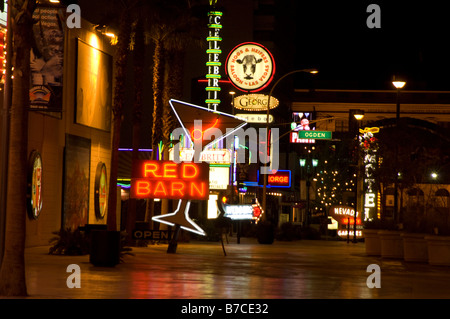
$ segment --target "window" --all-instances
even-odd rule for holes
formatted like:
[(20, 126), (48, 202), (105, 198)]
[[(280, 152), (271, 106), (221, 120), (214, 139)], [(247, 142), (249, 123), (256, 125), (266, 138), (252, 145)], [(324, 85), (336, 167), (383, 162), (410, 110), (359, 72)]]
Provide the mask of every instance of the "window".
[(442, 189), (437, 190), (435, 194), (435, 197), (436, 207), (440, 207), (447, 208), (449, 207), (449, 202), (450, 194), (448, 190), (444, 189), (440, 188)]

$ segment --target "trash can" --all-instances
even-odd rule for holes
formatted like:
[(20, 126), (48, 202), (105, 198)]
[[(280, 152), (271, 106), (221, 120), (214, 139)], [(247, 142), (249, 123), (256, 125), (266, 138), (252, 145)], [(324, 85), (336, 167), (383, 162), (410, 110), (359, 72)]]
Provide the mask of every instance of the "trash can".
[(120, 263), (120, 232), (118, 231), (96, 230), (92, 230), (90, 240), (90, 257), (89, 261), (95, 266), (112, 267)]

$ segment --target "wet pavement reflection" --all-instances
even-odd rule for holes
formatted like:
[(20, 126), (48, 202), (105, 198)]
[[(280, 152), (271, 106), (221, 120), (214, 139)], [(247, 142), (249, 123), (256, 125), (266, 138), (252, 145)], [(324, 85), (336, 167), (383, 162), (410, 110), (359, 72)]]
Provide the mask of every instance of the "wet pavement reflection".
[[(227, 256), (223, 255), (221, 243), (201, 242), (180, 243), (176, 254), (166, 254), (167, 245), (152, 245), (145, 247), (133, 248), (134, 256), (125, 256), (125, 262), (112, 268), (104, 267), (95, 267), (89, 263), (89, 256), (55, 256), (47, 254), (48, 247), (35, 247), (26, 249), (27, 283), (29, 298), (40, 298), (149, 299), (301, 299), (318, 298), (322, 299), (361, 298), (395, 299), (426, 298), (450, 298), (450, 267), (441, 267), (366, 256), (363, 243), (356, 244), (334, 241), (314, 241), (276, 242), (271, 245), (260, 245), (254, 239), (242, 238), (240, 244), (233, 243), (233, 237), (226, 246)], [(66, 282), (70, 273), (66, 272), (68, 264), (76, 264), (80, 266), (81, 274), (81, 288), (68, 288)], [(366, 282), (370, 273), (366, 271), (369, 264), (378, 264), (381, 269), (381, 288), (368, 288)]]

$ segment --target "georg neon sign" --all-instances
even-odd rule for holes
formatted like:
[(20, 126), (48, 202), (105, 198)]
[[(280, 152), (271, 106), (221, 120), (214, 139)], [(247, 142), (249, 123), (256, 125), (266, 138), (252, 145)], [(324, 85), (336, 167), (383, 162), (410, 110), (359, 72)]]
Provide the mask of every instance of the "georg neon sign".
[(206, 163), (177, 163), (169, 161), (138, 160), (133, 163), (130, 194), (132, 198), (142, 199), (151, 198), (183, 199), (200, 200), (204, 200), (208, 198), (209, 194), (209, 165)]

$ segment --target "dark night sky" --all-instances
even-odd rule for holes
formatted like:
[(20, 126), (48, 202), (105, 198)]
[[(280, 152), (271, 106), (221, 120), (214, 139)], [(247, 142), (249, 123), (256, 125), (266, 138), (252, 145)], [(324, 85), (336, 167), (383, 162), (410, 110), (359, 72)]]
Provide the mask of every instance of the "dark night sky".
[[(391, 79), (394, 74), (404, 75), (408, 83), (405, 89), (418, 90), (448, 90), (450, 86), (450, 44), (450, 2), (442, 0), (418, 1), (394, 0), (347, 0), (343, 1), (329, 0), (301, 1), (293, 1), (296, 10), (286, 10), (283, 14), (288, 19), (297, 23), (294, 30), (287, 28), (286, 33), (293, 35), (285, 38), (294, 42), (295, 52), (294, 68), (316, 67), (320, 69), (320, 73), (317, 77), (318, 86), (325, 88), (372, 89), (392, 89)], [(218, 4), (228, 9), (224, 18), (224, 49), (231, 47), (243, 41), (253, 41), (245, 36), (251, 35), (251, 19), (245, 19), (253, 6), (253, 0), (219, 0)], [(79, 0), (83, 16), (89, 19), (103, 15), (106, 0)], [(378, 4), (381, 9), (381, 29), (369, 29), (365, 21), (370, 14), (365, 11), (370, 3)], [(277, 8), (284, 8), (288, 0), (276, 0)], [(192, 77), (205, 73), (203, 69)], [(200, 59), (206, 58), (201, 54)]]
[[(276, 0), (277, 6), (285, 19), (295, 23), (281, 23), (281, 29), (284, 34), (283, 41), (288, 41), (288, 47), (294, 48), (294, 61), (282, 68), (285, 58), (276, 55), (277, 71), (276, 78), (291, 70), (315, 67), (320, 69), (320, 73), (314, 76), (313, 86), (317, 88), (344, 89), (392, 90), (392, 75), (397, 74), (404, 75), (407, 82), (405, 90), (450, 90), (450, 10), (447, 1), (428, 1), (424, 2), (399, 0), (346, 0), (342, 1), (330, 0), (293, 0), (294, 10), (283, 10), (288, 0)], [(229, 49), (242, 42), (255, 40), (252, 36), (253, 14), (253, 0), (219, 0), (218, 4), (225, 5), (223, 37), (224, 60)], [(188, 54), (185, 69), (187, 84), (185, 90), (186, 100), (193, 101), (190, 91), (191, 79), (203, 76), (206, 71), (205, 63), (206, 59), (204, 49), (197, 48)], [(83, 17), (93, 22), (105, 15), (105, 8), (113, 9), (109, 0), (66, 0), (71, 3), (77, 2), (81, 8)], [(381, 29), (369, 29), (366, 24), (367, 17), (371, 14), (366, 12), (367, 6), (373, 2), (381, 7)], [(297, 74), (295, 84), (297, 88), (307, 88), (311, 83), (306, 76)], [(124, 124), (124, 140), (129, 141), (127, 134), (132, 130)], [(149, 72), (147, 87), (151, 86), (151, 76)], [(143, 147), (147, 147), (147, 141), (143, 141)]]
[[(406, 77), (408, 89), (437, 89), (448, 90), (450, 86), (449, 74), (450, 68), (449, 56), (450, 58), (449, 33), (450, 29), (448, 5), (443, 1), (377, 1), (311, 1), (298, 3), (298, 28), (296, 33), (298, 66), (301, 67), (303, 62), (320, 68), (320, 82), (329, 88), (340, 88), (336, 86), (370, 89), (391, 89), (391, 77), (396, 73)], [(370, 3), (377, 3), (381, 9), (381, 29), (369, 29), (365, 21), (370, 14), (365, 11)]]

